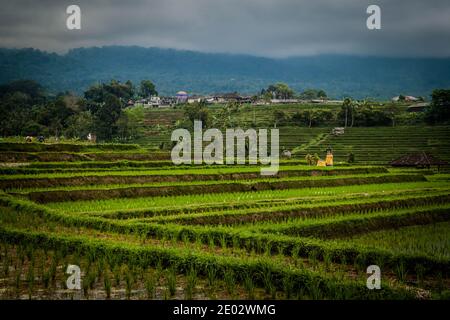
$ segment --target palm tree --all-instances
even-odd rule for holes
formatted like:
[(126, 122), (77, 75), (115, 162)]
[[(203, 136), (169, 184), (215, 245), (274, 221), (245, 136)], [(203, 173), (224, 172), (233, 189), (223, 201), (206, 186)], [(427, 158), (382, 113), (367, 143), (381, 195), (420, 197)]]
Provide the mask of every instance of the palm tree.
[(317, 115), (316, 111), (312, 110), (308, 110), (307, 112), (309, 120), (309, 128), (313, 127), (312, 126), (313, 121), (314, 121), (317, 116)]
[(343, 103), (342, 107), (345, 108), (345, 125), (344, 127), (346, 128), (348, 124), (348, 116), (349, 108), (352, 106), (353, 102), (351, 98), (345, 98), (343, 102)]
[(351, 104), (351, 126), (349, 127), (353, 127), (355, 118), (356, 111), (358, 107), (367, 105), (367, 101), (365, 100), (361, 101), (363, 102), (357, 101), (352, 101)]

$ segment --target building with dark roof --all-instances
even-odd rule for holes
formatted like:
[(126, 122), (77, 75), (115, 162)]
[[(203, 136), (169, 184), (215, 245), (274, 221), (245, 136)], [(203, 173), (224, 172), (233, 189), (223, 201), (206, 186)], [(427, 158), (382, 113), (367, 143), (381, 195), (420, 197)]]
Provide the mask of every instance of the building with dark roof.
[(442, 166), (448, 166), (447, 162), (439, 159), (431, 154), (426, 152), (418, 152), (416, 153), (412, 153), (398, 158), (390, 162), (390, 165), (396, 167), (412, 167), (425, 168), (429, 168), (436, 165), (439, 169)]
[(430, 103), (424, 102), (423, 103), (419, 103), (411, 105), (405, 110), (408, 112), (424, 112), (430, 105)]

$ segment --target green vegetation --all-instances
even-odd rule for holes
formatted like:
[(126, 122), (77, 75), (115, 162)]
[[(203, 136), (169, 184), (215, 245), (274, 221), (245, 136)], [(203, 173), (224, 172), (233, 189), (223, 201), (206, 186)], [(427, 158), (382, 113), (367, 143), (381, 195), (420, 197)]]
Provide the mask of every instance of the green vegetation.
[(327, 135), (320, 143), (309, 145), (303, 150), (298, 150), (298, 156), (303, 157), (308, 153), (312, 154), (317, 153), (320, 155), (325, 154), (327, 147), (332, 145), (335, 161), (346, 161), (350, 153), (354, 153), (355, 162), (374, 163), (381, 163), (386, 164), (390, 161), (409, 153), (426, 151), (430, 152), (440, 159), (450, 160), (450, 141), (448, 137), (450, 134), (450, 127), (437, 126), (435, 127), (416, 127), (348, 128), (345, 130), (345, 134), (337, 136)]
[(0, 145), (0, 152), (7, 152), (11, 151), (16, 152), (79, 152), (120, 151), (140, 151), (140, 146), (133, 144), (116, 144), (112, 143), (106, 144), (90, 144), (86, 142), (66, 143), (22, 143), (6, 142), (2, 142)]
[(163, 196), (142, 198), (118, 198), (105, 200), (47, 203), (48, 207), (69, 212), (104, 212), (109, 215), (117, 211), (117, 216), (128, 215), (135, 211), (137, 215), (149, 215), (161, 212), (175, 212), (204, 211), (208, 209), (223, 209), (258, 206), (284, 204), (295, 202), (304, 202), (314, 198), (321, 198), (328, 199), (332, 197), (342, 199), (346, 197), (366, 197), (389, 194), (394, 195), (399, 193), (408, 194), (422, 194), (426, 192), (430, 193), (437, 190), (445, 193), (448, 188), (448, 183), (413, 182), (415, 183), (388, 183), (379, 185), (374, 184), (321, 188), (314, 188), (292, 189), (249, 192), (234, 192), (230, 193), (190, 195), (167, 197)]
[(109, 83), (94, 84), (86, 90), (83, 97), (76, 96), (68, 93), (64, 94), (59, 94), (55, 97), (48, 95), (39, 83), (31, 80), (19, 80), (0, 86), (0, 108), (3, 114), (0, 133), (1, 136), (41, 136), (46, 137), (53, 136), (57, 138), (65, 137), (85, 139), (92, 131), (100, 141), (126, 141), (140, 137), (141, 133), (137, 127), (142, 119), (142, 115), (136, 110), (124, 111), (128, 100), (132, 98), (137, 98), (139, 94), (153, 94), (157, 93), (153, 84), (148, 80), (142, 81), (140, 92), (136, 92), (131, 80), (123, 83), (112, 79)]
[(23, 193), (34, 201), (41, 203), (64, 201), (68, 199), (77, 200), (108, 199), (118, 197), (133, 197), (156, 196), (161, 194), (170, 195), (196, 194), (209, 193), (220, 193), (238, 191), (276, 190), (294, 188), (304, 188), (349, 185), (358, 185), (379, 183), (423, 181), (426, 179), (421, 175), (409, 175), (405, 174), (399, 175), (375, 175), (358, 175), (346, 177), (297, 177), (276, 179), (268, 178), (237, 182), (233, 180), (215, 181), (202, 181), (162, 183), (135, 185), (113, 185), (109, 187), (100, 185), (88, 186), (81, 188), (65, 187), (54, 190), (50, 190), (46, 189), (42, 190), (38, 189)]
[(369, 247), (385, 248), (399, 253), (414, 254), (421, 254), (438, 257), (442, 259), (450, 259), (450, 222), (443, 222), (434, 224), (421, 226), (411, 226), (398, 229), (396, 232), (382, 231), (373, 232), (349, 239), (353, 243), (363, 245)]
[[(446, 126), (415, 128), (405, 127), (363, 129), (352, 127), (342, 136), (332, 136), (326, 128), (285, 129), (282, 137), (302, 159), (283, 160), (278, 175), (270, 177), (260, 175), (260, 166), (171, 166), (165, 151), (153, 151), (129, 144), (92, 144), (69, 141), (57, 143), (27, 144), (11, 139), (0, 144), (1, 155), (10, 158), (0, 168), (0, 298), (125, 299), (393, 299), (446, 299), (450, 275), (449, 235), (450, 219), (450, 179), (448, 173), (413, 168), (397, 169), (384, 166), (339, 163), (351, 144), (356, 161), (383, 163), (395, 153), (405, 152), (426, 145), (448, 160), (447, 140), (443, 137), (450, 130)], [(337, 163), (334, 167), (318, 167), (306, 164), (303, 154), (316, 152), (332, 141)], [(67, 264), (78, 264), (82, 271), (82, 291), (64, 290)], [(369, 290), (366, 286), (366, 267), (373, 264), (380, 266), (382, 274), (382, 290)], [(60, 157), (51, 161), (22, 162), (12, 154)], [(63, 161), (67, 154), (82, 157), (73, 162)], [(387, 137), (384, 143), (378, 142), (376, 137)], [(133, 159), (139, 155), (147, 158)]]

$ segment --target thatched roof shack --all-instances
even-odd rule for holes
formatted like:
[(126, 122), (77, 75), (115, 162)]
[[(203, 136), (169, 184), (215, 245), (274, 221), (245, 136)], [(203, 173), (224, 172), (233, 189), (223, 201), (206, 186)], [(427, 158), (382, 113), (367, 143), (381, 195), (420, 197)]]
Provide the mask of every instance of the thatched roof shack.
[(390, 163), (391, 166), (400, 167), (418, 167), (425, 168), (423, 167), (429, 168), (432, 166), (437, 166), (438, 168), (442, 166), (448, 166), (449, 164), (445, 161), (441, 160), (437, 158), (431, 154), (426, 152), (417, 152), (419, 153), (414, 153), (403, 156), (392, 161)]

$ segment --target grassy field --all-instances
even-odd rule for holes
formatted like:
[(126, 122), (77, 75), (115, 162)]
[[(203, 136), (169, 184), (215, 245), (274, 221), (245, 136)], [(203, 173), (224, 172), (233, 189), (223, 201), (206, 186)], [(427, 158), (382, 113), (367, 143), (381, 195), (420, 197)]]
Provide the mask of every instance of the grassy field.
[[(260, 177), (260, 166), (184, 166), (174, 168), (161, 152), (148, 150), (132, 145), (87, 145), (72, 143), (38, 145), (7, 141), (0, 143), (4, 161), (0, 168), (0, 298), (5, 299), (355, 299), (448, 299), (450, 293), (450, 175), (432, 170), (394, 169), (381, 164), (394, 154), (427, 145), (448, 160), (447, 138), (449, 128), (438, 127), (413, 133), (410, 128), (368, 129), (364, 132), (352, 127), (345, 136), (331, 137), (326, 128), (293, 130), (282, 138), (292, 142), (299, 159), (306, 152), (318, 151), (332, 141), (339, 161), (351, 143), (357, 156), (374, 149), (378, 157), (366, 155), (364, 159), (377, 165), (339, 163), (330, 169), (304, 165), (303, 159), (283, 160), (278, 176)], [(69, 264), (81, 266), (82, 290), (67, 290), (65, 272)], [(373, 264), (381, 266), (381, 290), (368, 290), (366, 268)], [(384, 146), (374, 141), (392, 136)], [(368, 147), (364, 150), (355, 148), (364, 144)]]

